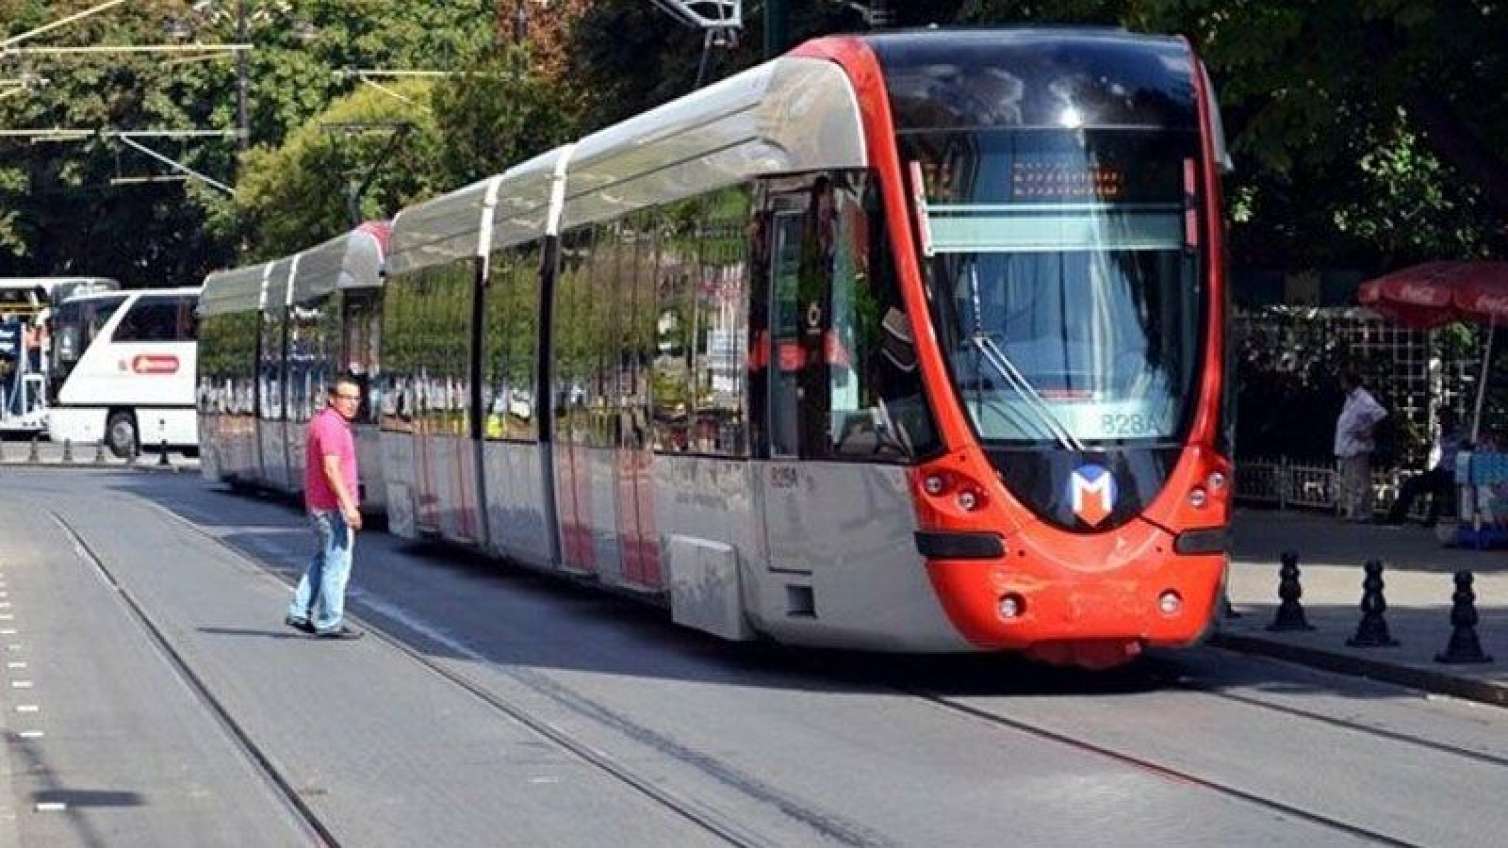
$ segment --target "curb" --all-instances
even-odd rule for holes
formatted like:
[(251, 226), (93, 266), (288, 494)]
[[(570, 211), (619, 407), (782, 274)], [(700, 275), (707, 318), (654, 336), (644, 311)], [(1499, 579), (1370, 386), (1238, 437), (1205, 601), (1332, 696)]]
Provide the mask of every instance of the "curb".
[(91, 462), (77, 463), (47, 462), (23, 462), (0, 462), (0, 469), (44, 469), (132, 471), (150, 473), (179, 473), (198, 472), (198, 468), (188, 468), (177, 466), (162, 467), (155, 464), (141, 463), (136, 464), (116, 463), (95, 464)]
[(1409, 665), (1373, 660), (1353, 655), (1295, 645), (1275, 640), (1227, 632), (1212, 634), (1208, 644), (1242, 653), (1256, 654), (1337, 673), (1377, 680), (1499, 707), (1508, 707), (1508, 684), (1500, 684)]

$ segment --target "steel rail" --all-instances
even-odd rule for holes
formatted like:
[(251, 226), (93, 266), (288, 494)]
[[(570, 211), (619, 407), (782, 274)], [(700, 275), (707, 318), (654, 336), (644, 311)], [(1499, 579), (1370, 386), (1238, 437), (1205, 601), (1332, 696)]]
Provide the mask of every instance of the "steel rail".
[[(347, 612), (347, 617), (358, 621), (377, 639), (521, 725), (728, 844), (748, 848), (770, 848), (781, 843), (756, 835), (703, 805), (684, 798), (614, 760), (610, 755), (576, 739), (570, 732), (536, 716), (477, 682), (445, 667), (367, 621)], [(740, 783), (686, 753), (672, 750), (665, 753), (721, 782), (770, 805), (833, 842), (855, 848), (890, 848), (891, 843), (814, 811), (796, 808), (791, 800)], [(149, 500), (145, 504), (250, 565), (269, 579), (287, 587), (290, 582), (268, 568), (257, 554), (221, 539), (174, 510)], [(558, 693), (543, 692), (545, 696), (562, 703)], [(567, 704), (568, 708), (584, 712), (578, 705)], [(587, 711), (588, 717), (602, 718)]]
[(947, 711), (1103, 757), (1160, 777), (1178, 784), (1199, 786), (1230, 798), (1375, 843), (1400, 848), (1423, 848), (1423, 846), (1250, 792), (1222, 782), (1120, 751), (1025, 721), (1011, 718), (960, 702), (948, 696), (924, 690), (895, 687), (898, 691), (911, 695)]
[(118, 595), (157, 647), (161, 649), (173, 669), (200, 699), (243, 753), (290, 807), (296, 818), (318, 838), (318, 844), (332, 848), (339, 848), (340, 843), (263, 750), (237, 721), (204, 681), (192, 668), (143, 608), (119, 581), (97, 553), (74, 527), (56, 511), (47, 509), (49, 515), (71, 540), (81, 558), (93, 565), (107, 583)]

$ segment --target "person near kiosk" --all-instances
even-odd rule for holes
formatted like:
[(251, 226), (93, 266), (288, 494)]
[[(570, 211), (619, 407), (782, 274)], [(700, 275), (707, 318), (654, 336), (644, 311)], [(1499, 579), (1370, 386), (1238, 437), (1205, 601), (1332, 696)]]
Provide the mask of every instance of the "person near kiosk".
[(1466, 436), (1454, 411), (1444, 407), (1438, 415), (1438, 443), (1431, 452), (1434, 461), (1428, 470), (1405, 481), (1388, 515), (1387, 523), (1398, 525), (1404, 524), (1414, 501), (1422, 494), (1429, 494), (1431, 498), (1424, 526), (1431, 527), (1435, 525), (1445, 505), (1450, 503), (1454, 494), (1456, 458), (1466, 442)]
[(1349, 369), (1342, 374), (1341, 385), (1345, 393), (1345, 401), (1337, 422), (1334, 443), (1334, 452), (1337, 458), (1340, 472), (1340, 505), (1343, 518), (1348, 521), (1365, 522), (1371, 520), (1371, 454), (1375, 449), (1374, 432), (1376, 427), (1388, 414), (1365, 388), (1359, 372)]

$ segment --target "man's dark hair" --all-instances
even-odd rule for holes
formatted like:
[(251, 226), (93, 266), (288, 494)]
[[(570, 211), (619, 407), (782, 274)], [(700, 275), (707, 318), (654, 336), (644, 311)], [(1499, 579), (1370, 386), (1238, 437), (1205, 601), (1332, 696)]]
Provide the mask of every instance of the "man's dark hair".
[(338, 387), (342, 384), (348, 384), (359, 389), (362, 387), (361, 381), (351, 372), (342, 372), (333, 379), (327, 386), (327, 393), (332, 396), (338, 394)]

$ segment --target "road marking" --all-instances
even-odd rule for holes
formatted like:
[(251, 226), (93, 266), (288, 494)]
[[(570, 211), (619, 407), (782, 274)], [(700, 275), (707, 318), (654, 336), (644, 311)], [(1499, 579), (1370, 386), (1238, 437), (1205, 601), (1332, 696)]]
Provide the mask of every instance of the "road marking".
[(63, 802), (40, 802), (35, 805), (36, 812), (49, 812), (66, 811), (68, 805)]
[(22, 645), (18, 643), (12, 643), (8, 645), (8, 650), (13, 651), (18, 651), (22, 650)]
[(16, 711), (22, 713), (35, 713), (39, 712), (39, 705), (21, 704), (16, 706)]
[(16, 669), (23, 669), (27, 667), (27, 662), (23, 661), (11, 661), (7, 663), (9, 668)]
[(0, 620), (9, 621), (14, 619), (14, 615), (9, 613), (0, 614)]
[(18, 737), (25, 739), (29, 739), (44, 738), (44, 731), (38, 730), (19, 731)]
[(0, 635), (17, 635), (18, 631), (13, 628), (7, 628), (3, 629), (0, 629)]
[[(8, 591), (0, 591), (0, 598), (4, 598), (8, 597)], [(4, 585), (3, 583), (0, 583), (0, 587)]]
[(11, 607), (11, 603), (8, 601), (0, 601), (0, 609), (7, 609)]
[(17, 689), (28, 689), (33, 688), (33, 682), (28, 680), (15, 680), (11, 682), (11, 687)]

